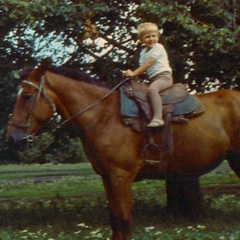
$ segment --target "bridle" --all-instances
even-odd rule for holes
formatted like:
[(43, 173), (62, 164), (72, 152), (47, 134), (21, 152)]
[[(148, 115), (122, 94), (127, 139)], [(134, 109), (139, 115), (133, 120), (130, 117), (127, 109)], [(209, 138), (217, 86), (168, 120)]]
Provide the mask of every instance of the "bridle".
[(17, 127), (20, 128), (25, 128), (27, 129), (25, 137), (23, 139), (30, 143), (33, 142), (35, 136), (31, 134), (30, 133), (30, 129), (32, 116), (35, 110), (40, 97), (42, 95), (50, 105), (52, 109), (52, 115), (49, 120), (52, 124), (51, 131), (49, 132), (53, 133), (58, 129), (62, 127), (65, 124), (74, 118), (82, 114), (96, 105), (101, 101), (107, 97), (115, 90), (127, 81), (129, 81), (129, 78), (123, 80), (103, 96), (95, 101), (91, 104), (83, 109), (64, 121), (61, 122), (62, 116), (57, 112), (55, 104), (51, 101), (51, 100), (46, 94), (44, 86), (44, 84), (46, 76), (44, 74), (41, 79), (40, 84), (39, 86), (27, 80), (23, 80), (22, 82), (31, 86), (38, 90), (36, 96), (34, 100), (33, 106), (28, 117), (27, 122), (26, 124), (14, 122), (9, 121), (8, 125), (12, 125)]
[(52, 126), (56, 126), (51, 130), (53, 133), (57, 128), (56, 124), (57, 125), (61, 120), (61, 115), (58, 114), (56, 110), (56, 106), (55, 105), (46, 94), (44, 86), (45, 78), (45, 76), (42, 76), (39, 86), (27, 80), (24, 80), (21, 82), (27, 84), (37, 89), (37, 93), (33, 103), (33, 106), (31, 110), (26, 123), (22, 123), (14, 122), (11, 121), (7, 124), (15, 126), (19, 128), (26, 128), (26, 134), (23, 140), (27, 140), (29, 142), (33, 142), (34, 138), (34, 135), (30, 134), (30, 130), (31, 122), (32, 117), (37, 105), (41, 95), (43, 96), (50, 105), (52, 109), (52, 115), (49, 120), (52, 124)]

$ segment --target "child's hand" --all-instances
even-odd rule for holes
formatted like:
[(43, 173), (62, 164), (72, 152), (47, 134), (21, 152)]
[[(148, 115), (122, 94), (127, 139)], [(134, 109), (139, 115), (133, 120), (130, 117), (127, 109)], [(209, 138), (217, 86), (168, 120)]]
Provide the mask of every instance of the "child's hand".
[(134, 75), (133, 71), (129, 69), (123, 72), (123, 77), (125, 78), (129, 77), (133, 77)]

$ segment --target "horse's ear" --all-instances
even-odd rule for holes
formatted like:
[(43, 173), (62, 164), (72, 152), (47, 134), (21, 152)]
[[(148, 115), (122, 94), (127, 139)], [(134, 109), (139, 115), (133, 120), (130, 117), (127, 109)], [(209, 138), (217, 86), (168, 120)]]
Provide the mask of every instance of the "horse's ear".
[(52, 59), (50, 58), (46, 58), (42, 60), (40, 66), (38, 67), (42, 70), (43, 74), (47, 69), (50, 65), (51, 67), (52, 61)]
[(39, 81), (44, 74), (46, 70), (47, 72), (48, 67), (51, 66), (52, 62), (51, 58), (46, 58), (42, 60), (40, 64), (37, 68), (37, 69), (33, 71), (30, 75), (30, 78)]

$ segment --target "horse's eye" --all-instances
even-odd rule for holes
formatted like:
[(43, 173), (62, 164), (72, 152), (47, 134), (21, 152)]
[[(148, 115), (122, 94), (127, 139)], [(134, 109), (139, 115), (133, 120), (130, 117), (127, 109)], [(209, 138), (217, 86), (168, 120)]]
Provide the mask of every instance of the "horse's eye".
[(24, 100), (28, 100), (32, 98), (31, 97), (34, 95), (31, 93), (26, 93), (22, 95), (22, 96)]

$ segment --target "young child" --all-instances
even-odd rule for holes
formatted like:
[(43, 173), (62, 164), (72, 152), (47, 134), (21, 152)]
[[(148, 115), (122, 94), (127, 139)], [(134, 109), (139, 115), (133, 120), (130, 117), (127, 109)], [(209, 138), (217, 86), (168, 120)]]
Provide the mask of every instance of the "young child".
[(158, 43), (159, 39), (159, 31), (157, 25), (153, 23), (149, 22), (145, 22), (139, 26), (138, 31), (138, 37), (141, 42), (145, 44), (145, 48), (141, 52), (139, 61), (140, 65), (135, 71), (128, 69), (123, 73), (123, 77), (131, 77), (138, 76), (142, 74), (146, 71), (149, 78), (150, 83), (147, 94), (153, 111), (153, 116), (151, 122), (146, 127), (159, 127), (165, 125), (162, 116), (162, 101), (159, 92), (170, 87), (173, 83), (172, 76), (172, 70), (169, 64), (167, 52), (166, 51), (162, 44)]

